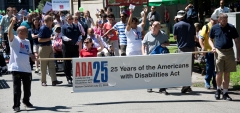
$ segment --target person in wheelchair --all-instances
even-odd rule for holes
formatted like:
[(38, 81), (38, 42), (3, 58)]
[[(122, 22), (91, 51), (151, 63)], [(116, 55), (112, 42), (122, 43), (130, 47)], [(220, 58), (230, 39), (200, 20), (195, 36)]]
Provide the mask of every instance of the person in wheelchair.
[[(93, 42), (94, 46), (94, 48), (99, 48), (100, 46), (100, 44), (98, 40), (97, 40), (99, 37), (102, 42), (104, 46), (105, 47), (101, 50), (103, 51), (99, 51), (97, 54), (97, 58), (98, 57), (110, 56), (109, 49), (110, 51), (110, 48), (108, 44), (106, 44), (106, 43), (101, 36), (94, 33), (94, 29), (93, 28), (89, 28), (88, 31), (88, 38), (91, 38)], [(84, 44), (83, 48), (86, 48)]]
[[(52, 44), (54, 45), (51, 47), (53, 47), (54, 57), (57, 58), (62, 58), (63, 54), (62, 56), (62, 41), (61, 26), (58, 24), (57, 23), (54, 27), (54, 31), (53, 29), (54, 32), (52, 36), (53, 36), (53, 40), (54, 39)], [(58, 61), (56, 60), (54, 61), (57, 71), (59, 67), (58, 66)]]

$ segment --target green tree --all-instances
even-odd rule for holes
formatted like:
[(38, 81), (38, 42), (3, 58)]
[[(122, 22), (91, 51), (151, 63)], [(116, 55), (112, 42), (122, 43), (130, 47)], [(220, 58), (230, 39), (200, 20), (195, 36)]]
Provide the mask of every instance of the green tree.
[(44, 7), (46, 2), (48, 1), (49, 2), (53, 2), (50, 0), (41, 0), (38, 5), (37, 7), (40, 12), (42, 12), (42, 10)]

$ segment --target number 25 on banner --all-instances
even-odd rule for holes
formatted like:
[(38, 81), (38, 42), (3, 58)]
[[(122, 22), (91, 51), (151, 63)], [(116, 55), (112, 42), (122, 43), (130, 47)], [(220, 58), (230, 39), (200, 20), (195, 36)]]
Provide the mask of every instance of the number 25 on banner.
[[(104, 61), (98, 62), (100, 61), (96, 61), (94, 62), (76, 62), (76, 69), (75, 76), (78, 77), (82, 77), (93, 76), (92, 70), (93, 71), (94, 69), (95, 73), (93, 81), (94, 83), (107, 82), (108, 82), (108, 70), (107, 65), (108, 67), (108, 61)], [(99, 72), (101, 72), (101, 80), (98, 79)]]

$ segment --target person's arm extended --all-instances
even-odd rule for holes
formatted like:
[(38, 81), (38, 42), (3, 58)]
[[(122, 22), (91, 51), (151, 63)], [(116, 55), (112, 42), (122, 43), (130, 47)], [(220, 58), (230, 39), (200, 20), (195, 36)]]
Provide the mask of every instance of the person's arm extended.
[(126, 28), (127, 31), (130, 31), (131, 29), (132, 18), (133, 14), (132, 15), (133, 11), (132, 9), (128, 10), (130, 11), (130, 15), (128, 21)]
[(106, 32), (102, 37), (105, 37), (110, 33), (116, 29), (112, 28)]
[(14, 35), (12, 31), (14, 24), (15, 22), (16, 24), (16, 17), (13, 17), (11, 22), (8, 28), (8, 39), (11, 43), (13, 41), (14, 37)]
[(212, 40), (209, 36), (209, 41), (208, 39), (209, 44), (212, 49), (212, 52), (215, 52), (216, 48), (215, 49), (213, 42), (213, 38)]
[(97, 39), (100, 45), (100, 48), (98, 48), (98, 52), (101, 52), (104, 48), (103, 42), (102, 41), (100, 37), (97, 38)]
[(238, 38), (236, 38), (234, 39), (235, 43), (237, 52), (237, 60), (240, 61), (240, 47), (239, 43)]
[(38, 35), (31, 34), (32, 38), (34, 39), (38, 38)]
[[(149, 7), (144, 8), (143, 12), (144, 10), (144, 17), (141, 24), (142, 24), (142, 28), (144, 28), (146, 24), (146, 20), (148, 8)], [(144, 29), (141, 30), (144, 31)]]
[(146, 45), (144, 44), (142, 44), (142, 55), (145, 55), (145, 51)]

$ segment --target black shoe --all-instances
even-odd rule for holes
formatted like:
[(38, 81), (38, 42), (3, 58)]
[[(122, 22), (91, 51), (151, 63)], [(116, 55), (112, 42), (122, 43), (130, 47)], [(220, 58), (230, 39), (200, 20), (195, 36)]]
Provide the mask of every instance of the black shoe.
[(223, 99), (225, 100), (232, 101), (232, 98), (227, 94), (229, 93), (225, 93), (224, 95), (223, 93)]
[(34, 106), (29, 102), (23, 102), (25, 101), (22, 102), (26, 107), (31, 108)]
[(56, 81), (58, 80), (52, 82), (52, 86), (56, 86), (58, 84), (62, 84), (62, 81)]
[(191, 92), (192, 90), (190, 86), (184, 86), (183, 88), (182, 86), (181, 93)]
[(13, 107), (14, 111), (16, 112), (20, 112), (20, 107)]
[(152, 92), (152, 89), (147, 89), (147, 92), (150, 93)]
[(215, 93), (215, 99), (218, 100), (220, 99), (221, 90), (218, 89)]
[(68, 84), (72, 84), (72, 80), (68, 80)]
[(163, 93), (163, 91), (165, 95), (166, 95), (170, 94), (166, 91), (166, 88), (160, 88), (159, 91), (159, 93)]

